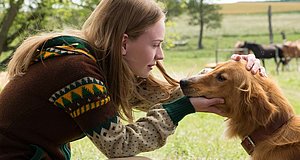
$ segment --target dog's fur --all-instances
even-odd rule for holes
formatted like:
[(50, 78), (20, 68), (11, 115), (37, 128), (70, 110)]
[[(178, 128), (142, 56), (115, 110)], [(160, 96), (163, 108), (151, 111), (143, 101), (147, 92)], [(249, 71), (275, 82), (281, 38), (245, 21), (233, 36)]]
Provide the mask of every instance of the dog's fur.
[(229, 61), (218, 65), (214, 70), (207, 73), (194, 76), (181, 81), (181, 87), (185, 95), (193, 97), (196, 96), (203, 96), (207, 98), (221, 97), (225, 99), (225, 104), (216, 105), (219, 109), (223, 111), (228, 119), (228, 126), (226, 133), (229, 138), (238, 137), (242, 139), (250, 134), (259, 127), (263, 127), (275, 119), (275, 117), (294, 115), (294, 116), (267, 138), (257, 144), (251, 156), (252, 159), (259, 160), (300, 160), (300, 117), (295, 115), (292, 107), (288, 101), (283, 95), (279, 87), (269, 78), (258, 75), (252, 75), (251, 72), (246, 70), (246, 66), (244, 61)]

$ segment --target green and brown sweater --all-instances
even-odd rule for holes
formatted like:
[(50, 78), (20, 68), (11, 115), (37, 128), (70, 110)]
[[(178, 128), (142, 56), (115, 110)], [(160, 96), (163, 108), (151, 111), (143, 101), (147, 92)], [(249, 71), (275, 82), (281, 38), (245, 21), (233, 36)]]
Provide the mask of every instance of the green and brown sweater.
[(60, 36), (47, 41), (43, 48), (36, 51), (40, 54), (33, 61), (26, 74), (21, 77), (17, 77), (9, 82), (1, 92), (0, 99), (0, 160), (25, 159), (53, 159), (57, 160), (70, 159), (71, 154), (69, 143), (78, 139), (88, 136), (91, 140), (99, 149), (103, 153), (108, 157), (119, 157), (132, 156), (142, 152), (154, 150), (164, 145), (168, 136), (174, 133), (177, 123), (186, 115), (195, 111), (187, 97), (183, 97), (179, 89), (174, 89), (173, 93), (168, 101), (178, 99), (169, 103), (161, 103), (164, 96), (158, 88), (154, 88), (144, 83), (139, 92), (150, 99), (151, 102), (147, 101), (140, 101), (133, 97), (131, 101), (134, 107), (147, 112), (147, 116), (139, 119), (134, 123), (126, 125), (122, 124), (117, 114), (114, 110), (105, 83), (105, 78), (97, 66), (96, 60), (93, 51), (86, 42), (78, 38), (67, 36)]

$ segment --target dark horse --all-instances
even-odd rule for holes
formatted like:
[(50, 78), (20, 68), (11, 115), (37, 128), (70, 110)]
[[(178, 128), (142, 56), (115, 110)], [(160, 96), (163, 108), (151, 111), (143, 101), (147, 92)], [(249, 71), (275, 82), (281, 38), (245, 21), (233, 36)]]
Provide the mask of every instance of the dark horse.
[[(235, 48), (246, 48), (248, 49), (248, 53), (249, 55), (250, 51), (259, 59), (262, 61), (264, 68), (265, 66), (264, 58), (265, 59), (267, 59), (274, 58), (276, 65), (276, 70), (278, 73), (278, 69), (281, 62), (284, 66), (287, 63), (285, 58), (283, 54), (282, 48), (278, 46), (274, 45), (270, 45), (266, 46), (255, 43), (244, 41), (246, 42), (238, 42), (236, 43)], [(234, 52), (237, 54), (241, 54), (241, 52), (239, 50), (238, 52)]]

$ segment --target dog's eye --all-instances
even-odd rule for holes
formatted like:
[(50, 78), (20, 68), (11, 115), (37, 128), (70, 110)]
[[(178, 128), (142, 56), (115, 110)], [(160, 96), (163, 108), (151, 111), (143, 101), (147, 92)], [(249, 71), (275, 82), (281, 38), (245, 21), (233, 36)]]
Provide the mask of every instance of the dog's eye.
[(224, 80), (228, 80), (221, 74), (218, 74), (216, 77), (217, 80), (221, 82), (226, 81)]

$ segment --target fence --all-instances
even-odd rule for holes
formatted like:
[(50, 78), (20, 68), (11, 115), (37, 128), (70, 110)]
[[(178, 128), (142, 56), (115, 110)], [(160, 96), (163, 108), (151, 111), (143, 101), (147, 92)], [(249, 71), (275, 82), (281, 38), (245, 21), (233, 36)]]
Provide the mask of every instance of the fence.
[(228, 52), (232, 53), (232, 54), (236, 52), (240, 52), (244, 54), (248, 54), (248, 49), (246, 48), (234, 48), (220, 49), (217, 48), (215, 51), (215, 63), (218, 64), (219, 60), (219, 53), (222, 52)]

